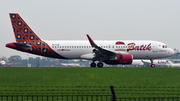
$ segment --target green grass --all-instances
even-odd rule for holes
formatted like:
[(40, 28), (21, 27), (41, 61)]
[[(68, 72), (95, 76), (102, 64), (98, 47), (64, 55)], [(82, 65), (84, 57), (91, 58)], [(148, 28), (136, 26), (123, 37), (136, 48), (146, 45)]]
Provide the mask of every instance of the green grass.
[(0, 71), (0, 86), (53, 86), (112, 86), (110, 85), (117, 86), (179, 86), (180, 82), (180, 69), (178, 68), (1, 68)]
[[(41, 93), (55, 93), (53, 94), (60, 92), (61, 88), (61, 86), (103, 86), (107, 87), (107, 94), (111, 94), (110, 90), (108, 87), (112, 85), (115, 87), (115, 91), (119, 97), (120, 96), (132, 97), (132, 95), (136, 97), (142, 96), (146, 97), (150, 95), (149, 93), (155, 94), (150, 96), (174, 96), (173, 93), (178, 93), (179, 93), (180, 89), (179, 87), (180, 81), (180, 68), (0, 68), (0, 93), (17, 93), (18, 91), (21, 93), (27, 93), (27, 91), (31, 91), (28, 93), (34, 93), (32, 92)], [(71, 89), (73, 88), (64, 88), (67, 89), (63, 92), (70, 92), (69, 89), (73, 90)], [(78, 90), (84, 90), (88, 90), (88, 88), (78, 88)], [(101, 91), (93, 91), (93, 93), (100, 92), (105, 89), (103, 88), (99, 90)], [(168, 95), (164, 95), (164, 93), (171, 93), (173, 94)], [(15, 87), (17, 86), (26, 86), (24, 87)], [(180, 96), (179, 94), (174, 95), (176, 96)], [(84, 91), (84, 94), (88, 92)], [(135, 93), (141, 93), (139, 94), (133, 94)], [(99, 87), (95, 88), (93, 89), (99, 89), (97, 88)], [(83, 93), (83, 91), (78, 92)], [(32, 86), (33, 87), (28, 87), (28, 86)], [(55, 87), (55, 86), (59, 86), (60, 87)], [(39, 87), (42, 86), (44, 87)]]

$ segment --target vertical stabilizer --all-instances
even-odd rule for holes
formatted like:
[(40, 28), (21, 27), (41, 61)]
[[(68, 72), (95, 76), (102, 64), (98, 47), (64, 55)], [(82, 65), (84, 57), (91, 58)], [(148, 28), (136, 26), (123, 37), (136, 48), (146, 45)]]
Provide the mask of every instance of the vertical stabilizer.
[(16, 42), (20, 42), (21, 44), (21, 42), (26, 44), (27, 42), (32, 41), (41, 41), (41, 40), (32, 30), (20, 16), (18, 13), (10, 13), (10, 17), (14, 33), (16, 41)]
[(58, 54), (44, 41), (39, 38), (32, 30), (27, 24), (20, 16), (18, 13), (9, 13), (14, 33), (16, 41), (16, 42), (6, 44), (6, 48), (7, 47), (21, 51), (34, 54), (48, 57), (59, 58), (63, 58), (63, 59), (66, 57), (63, 57)]

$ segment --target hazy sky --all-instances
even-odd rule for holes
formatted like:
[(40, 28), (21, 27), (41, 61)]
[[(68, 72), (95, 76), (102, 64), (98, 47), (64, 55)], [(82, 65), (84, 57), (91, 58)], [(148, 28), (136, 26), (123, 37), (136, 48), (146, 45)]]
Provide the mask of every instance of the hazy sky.
[[(15, 42), (15, 39), (10, 20), (9, 13), (19, 13), (20, 15), (37, 35), (41, 38), (45, 40), (66, 40), (70, 39), (77, 40), (87, 40), (86, 33), (87, 33), (95, 40), (110, 40), (114, 39), (123, 40), (151, 40), (160, 41), (167, 44), (170, 48), (179, 48), (180, 38), (180, 0), (1, 0), (0, 3), (0, 50), (1, 48), (0, 55), (8, 57), (12, 55), (21, 55), (23, 59), (27, 57), (27, 53), (20, 52), (15, 50), (11, 49), (5, 47), (6, 43)], [(28, 56), (34, 56), (33, 54)]]

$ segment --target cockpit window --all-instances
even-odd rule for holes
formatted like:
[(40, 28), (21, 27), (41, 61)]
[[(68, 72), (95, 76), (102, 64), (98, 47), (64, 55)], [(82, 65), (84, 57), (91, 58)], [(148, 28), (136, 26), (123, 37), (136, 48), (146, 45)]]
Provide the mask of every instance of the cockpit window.
[(167, 46), (165, 45), (161, 46), (164, 48), (167, 48)]

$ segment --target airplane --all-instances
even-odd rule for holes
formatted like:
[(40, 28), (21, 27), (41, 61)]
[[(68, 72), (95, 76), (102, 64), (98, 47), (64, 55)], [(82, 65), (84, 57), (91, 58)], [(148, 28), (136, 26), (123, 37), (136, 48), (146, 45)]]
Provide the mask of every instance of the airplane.
[[(180, 67), (180, 63), (175, 63), (175, 61), (173, 62), (167, 59), (165, 60), (154, 60), (154, 65), (156, 66), (160, 66), (163, 67), (161, 66), (172, 67)], [(147, 60), (133, 60), (132, 66), (133, 65), (146, 66), (150, 66), (151, 65), (151, 61)]]
[[(154, 65), (157, 66), (168, 66), (169, 67), (170, 66), (168, 62), (170, 60), (154, 60)], [(142, 61), (144, 65), (149, 66), (151, 65), (151, 62), (148, 60), (140, 60)]]
[(58, 61), (60, 60), (57, 60), (57, 64), (62, 65), (60, 66), (71, 67), (81, 67), (79, 64), (75, 63), (62, 63)]
[(1, 57), (0, 60), (0, 67), (3, 66), (3, 67), (6, 66), (6, 62), (4, 60), (3, 61)]
[[(156, 41), (152, 41), (146, 40), (148, 41), (138, 40), (95, 40), (97, 41), (92, 40), (90, 36), (87, 33), (87, 39), (89, 40), (80, 40), (76, 41), (76, 40), (63, 41), (61, 40), (59, 41), (43, 40), (36, 35), (33, 31), (27, 24), (20, 16), (18, 13), (9, 13), (15, 37), (16, 41), (17, 42), (8, 43), (7, 42), (6, 47), (25, 52), (42, 56), (55, 58), (62, 59), (78, 59), (93, 60), (89, 67), (103, 67), (103, 62), (107, 64), (113, 65), (124, 64), (131, 64), (133, 61), (133, 59), (150, 59), (151, 61), (151, 67), (155, 66), (153, 62), (154, 59), (170, 57), (170, 56), (174, 55), (174, 51), (170, 48), (167, 47), (167, 45), (161, 42)], [(96, 65), (95, 61), (99, 61)]]
[(6, 62), (4, 60), (0, 60), (0, 66), (6, 66)]

